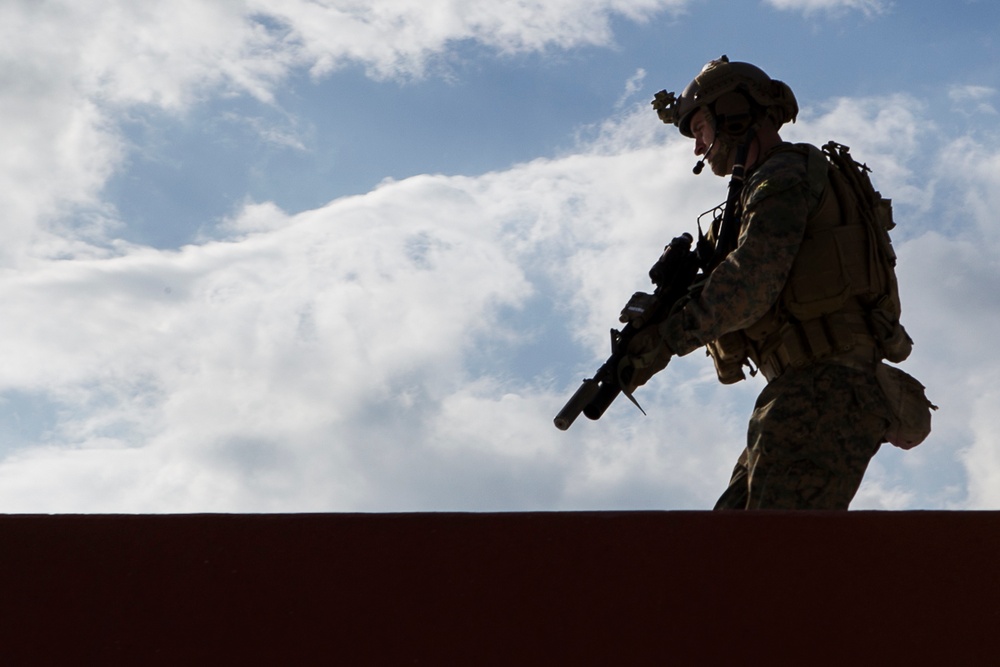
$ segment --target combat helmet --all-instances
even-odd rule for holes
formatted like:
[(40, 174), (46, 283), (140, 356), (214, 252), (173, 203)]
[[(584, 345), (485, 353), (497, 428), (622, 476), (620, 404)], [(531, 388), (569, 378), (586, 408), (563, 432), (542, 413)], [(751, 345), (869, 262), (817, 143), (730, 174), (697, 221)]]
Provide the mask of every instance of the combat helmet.
[(741, 134), (766, 113), (779, 126), (796, 118), (799, 106), (788, 84), (771, 78), (760, 68), (746, 62), (730, 62), (726, 55), (718, 59), (710, 61), (684, 90), (679, 97), (664, 90), (657, 93), (652, 103), (662, 121), (677, 126), (683, 135), (693, 138), (690, 126), (692, 117), (699, 108), (707, 106), (716, 120), (717, 130), (733, 135)]

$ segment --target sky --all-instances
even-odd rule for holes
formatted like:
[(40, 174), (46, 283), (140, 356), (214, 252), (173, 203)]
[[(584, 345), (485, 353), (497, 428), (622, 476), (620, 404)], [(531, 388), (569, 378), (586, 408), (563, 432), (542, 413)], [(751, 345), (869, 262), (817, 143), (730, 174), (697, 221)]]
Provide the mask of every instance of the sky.
[(679, 91), (714, 57), (750, 61), (793, 88), (802, 112), (781, 134), (788, 141), (839, 141), (873, 169), (873, 182), (894, 204), (903, 321), (916, 343), (903, 368), (921, 380), (938, 409), (928, 441), (907, 452), (885, 445), (872, 462), (852, 510), (1000, 509), (1000, 359), (991, 345), (1000, 325), (1000, 231), (995, 221), (1000, 199), (1000, 5), (986, 0), (744, 0), (170, 0), (4, 0), (0, 8), (0, 431), (0, 513), (87, 513), (692, 510), (711, 509), (745, 443), (746, 423), (763, 378), (723, 387), (701, 350), (676, 360), (636, 394), (649, 416), (620, 399), (599, 422), (580, 419), (565, 433), (551, 424), (558, 409), (609, 354), (608, 332), (631, 293), (650, 288), (647, 271), (668, 241), (725, 198), (726, 180), (693, 173), (693, 143), (659, 121), (648, 103), (659, 89)]

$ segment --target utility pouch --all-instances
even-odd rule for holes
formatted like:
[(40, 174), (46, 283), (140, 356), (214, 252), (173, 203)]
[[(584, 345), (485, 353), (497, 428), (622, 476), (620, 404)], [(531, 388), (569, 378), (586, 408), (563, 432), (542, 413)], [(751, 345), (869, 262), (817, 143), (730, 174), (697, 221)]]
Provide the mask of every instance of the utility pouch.
[(879, 364), (876, 369), (876, 378), (890, 406), (891, 423), (885, 437), (888, 442), (903, 449), (910, 449), (920, 444), (931, 432), (931, 411), (938, 409), (926, 397), (925, 388), (918, 380), (898, 368), (884, 364)]
[(903, 361), (908, 357), (912, 349), (913, 341), (900, 323), (898, 317), (892, 309), (892, 304), (888, 303), (888, 297), (884, 297), (877, 307), (871, 310), (869, 314), (873, 333), (885, 358), (891, 362), (896, 363)]
[(732, 384), (746, 379), (743, 367), (748, 364), (747, 343), (741, 332), (732, 332), (723, 335), (716, 340), (706, 344), (707, 351), (713, 360), (719, 381), (723, 384)]

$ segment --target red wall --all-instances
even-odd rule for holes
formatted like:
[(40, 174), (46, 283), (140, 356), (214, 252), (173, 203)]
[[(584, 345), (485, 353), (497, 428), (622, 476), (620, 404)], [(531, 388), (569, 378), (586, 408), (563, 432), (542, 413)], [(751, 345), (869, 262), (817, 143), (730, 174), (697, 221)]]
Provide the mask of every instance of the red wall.
[(0, 516), (0, 659), (3, 665), (240, 665), (724, 665), (996, 665), (1000, 639), (1000, 513), (754, 513), (630, 512), (588, 513), (335, 515)]

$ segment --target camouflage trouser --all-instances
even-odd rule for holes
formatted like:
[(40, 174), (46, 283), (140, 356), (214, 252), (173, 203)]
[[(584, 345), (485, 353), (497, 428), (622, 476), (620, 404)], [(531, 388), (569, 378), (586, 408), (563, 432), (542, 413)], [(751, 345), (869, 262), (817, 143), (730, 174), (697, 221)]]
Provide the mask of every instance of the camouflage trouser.
[(735, 468), (729, 485), (714, 509), (847, 509), (860, 485), (869, 462), (879, 448), (888, 424), (888, 405), (873, 373), (832, 364), (817, 364), (801, 370), (790, 371), (769, 383), (758, 398), (749, 424), (748, 443)]

